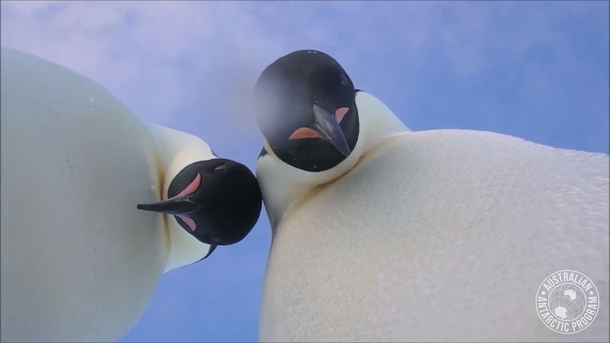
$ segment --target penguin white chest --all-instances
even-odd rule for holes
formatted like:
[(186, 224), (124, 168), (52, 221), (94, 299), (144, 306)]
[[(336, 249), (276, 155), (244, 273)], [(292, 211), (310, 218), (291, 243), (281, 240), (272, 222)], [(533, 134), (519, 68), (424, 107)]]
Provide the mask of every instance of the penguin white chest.
[(236, 161), (216, 156), (205, 142), (196, 136), (140, 120), (115, 98), (94, 82), (69, 70), (30, 55), (2, 48), (1, 203), (2, 322), (1, 341), (109, 342), (119, 340), (139, 319), (150, 300), (163, 272), (201, 261), (211, 254), (217, 246), (234, 244), (244, 239), (258, 220), (262, 205), (262, 196), (255, 176), (248, 167)]
[(96, 84), (81, 76), (45, 61), (25, 54), (2, 49), (2, 131), (1, 136), (2, 214), (1, 218), (2, 308), (2, 341), (116, 341), (133, 326), (150, 300), (167, 261), (167, 233), (158, 219), (134, 208), (138, 202), (157, 199), (156, 171), (150, 135), (144, 125), (113, 97)]
[(377, 98), (356, 88), (344, 68), (332, 56), (316, 50), (298, 50), (279, 58), (264, 69), (254, 88), (254, 111), (266, 144), (257, 163), (257, 173), (274, 230), (264, 288), (259, 335), (260, 341), (574, 341), (608, 341), (608, 299), (600, 298), (602, 306), (595, 323), (578, 335), (559, 335), (547, 328), (538, 318), (534, 301), (538, 286), (550, 274), (564, 268), (584, 272), (599, 288), (599, 294), (608, 294), (609, 164), (607, 155), (555, 149), (499, 134), (460, 130), (412, 132)]
[[(533, 301), (537, 286), (549, 273), (562, 268), (574, 268), (587, 274), (600, 287), (600, 295), (608, 291), (608, 161), (605, 155), (584, 154), (570, 159), (571, 152), (543, 147), (515, 139), (509, 139), (511, 144), (493, 144), (488, 133), (451, 134), (440, 131), (406, 134), (371, 152), (347, 175), (301, 202), (276, 228), (266, 276), (261, 316), (260, 341), (362, 341), (525, 340), (553, 341), (575, 339), (549, 331), (537, 317)], [(593, 326), (578, 339), (608, 339), (606, 306)]]

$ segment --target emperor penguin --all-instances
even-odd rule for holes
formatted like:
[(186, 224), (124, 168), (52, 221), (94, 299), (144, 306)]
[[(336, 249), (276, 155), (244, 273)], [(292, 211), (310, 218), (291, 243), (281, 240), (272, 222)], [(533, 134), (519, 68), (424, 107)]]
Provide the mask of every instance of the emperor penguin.
[[(265, 68), (254, 85), (253, 106), (265, 143), (255, 167), (272, 230), (272, 240), (264, 284), (259, 333), (261, 342), (514, 341), (609, 341), (609, 155), (554, 148), (498, 133), (464, 130), (411, 131), (377, 97), (356, 88), (347, 72), (332, 56), (317, 50), (299, 50), (281, 57)], [(562, 318), (548, 305), (567, 300), (570, 294), (580, 302)], [(559, 281), (581, 286), (569, 294), (553, 288)]]
[(50, 342), (117, 341), (137, 322), (151, 298), (162, 273), (206, 259), (217, 246), (237, 243), (247, 235), (259, 218), (263, 199), (254, 174), (244, 165), (233, 160), (217, 157), (206, 143), (198, 137), (139, 119), (105, 89), (87, 78), (50, 62), (19, 51), (3, 48), (1, 52), (1, 283), (1, 341), (6, 342), (33, 341)]

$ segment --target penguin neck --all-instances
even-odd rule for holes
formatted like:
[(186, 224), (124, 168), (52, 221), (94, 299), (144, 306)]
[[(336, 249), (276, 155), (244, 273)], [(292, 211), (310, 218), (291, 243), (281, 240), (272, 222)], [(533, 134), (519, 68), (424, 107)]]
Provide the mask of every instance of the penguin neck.
[(389, 137), (410, 131), (390, 109), (374, 96), (360, 90), (356, 95), (356, 104), (358, 108), (360, 128), (358, 141), (351, 154), (343, 161), (336, 166), (326, 171), (313, 173), (294, 168), (278, 158), (265, 140), (264, 144), (267, 154), (259, 158), (256, 165), (256, 173), (265, 202), (265, 206), (274, 234), (283, 218), (316, 188), (335, 181), (354, 168), (366, 152)]
[[(217, 158), (212, 152), (209, 146), (198, 137), (149, 122), (148, 127), (154, 138), (160, 169), (158, 180), (159, 199), (164, 199), (172, 179), (176, 175), (186, 166), (192, 162)], [(208, 255), (212, 246), (199, 241), (179, 225), (175, 217), (171, 215), (158, 214), (163, 217), (162, 223), (168, 240), (168, 257), (164, 273), (199, 261)]]
[(388, 138), (395, 135), (411, 131), (386, 105), (377, 98), (371, 94), (359, 90), (356, 94), (356, 105), (358, 108), (361, 131), (359, 136), (359, 140), (357, 144), (363, 143), (363, 150), (360, 151), (359, 158), (365, 153), (370, 150), (376, 145)]

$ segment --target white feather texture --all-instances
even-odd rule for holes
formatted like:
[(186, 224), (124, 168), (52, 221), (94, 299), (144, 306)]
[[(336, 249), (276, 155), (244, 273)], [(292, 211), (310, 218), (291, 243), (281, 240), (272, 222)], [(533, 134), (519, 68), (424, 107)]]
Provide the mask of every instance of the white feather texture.
[(118, 340), (136, 323), (151, 299), (163, 272), (199, 260), (208, 253), (209, 246), (200, 242), (178, 226), (173, 218), (137, 210), (136, 204), (159, 201), (166, 194), (169, 182), (180, 169), (195, 161), (214, 157), (208, 145), (197, 137), (156, 125), (144, 123), (108, 92), (92, 81), (67, 69), (36, 57), (13, 50), (2, 48), (1, 144), (1, 204), (2, 321), (1, 340), (9, 342), (24, 341), (69, 342), (106, 342)]
[[(261, 341), (549, 341), (609, 341), (609, 155), (558, 149), (495, 133), (460, 130), (442, 130), (396, 133), (386, 129), (371, 130), (372, 118), (378, 118), (377, 127), (391, 128), (391, 112), (365, 111), (362, 98), (358, 105), (362, 119), (361, 133), (376, 143), (367, 147), (352, 168), (334, 181), (304, 188), (287, 213), (269, 213), (276, 218), (264, 289), (259, 336)], [(548, 329), (538, 318), (534, 300), (538, 286), (550, 274), (561, 269), (573, 269), (586, 274), (596, 285), (600, 295), (600, 313), (588, 329), (574, 335), (560, 335)], [(276, 195), (289, 187), (276, 185), (267, 177), (280, 162), (271, 153), (258, 161), (257, 176), (261, 179), (265, 203), (274, 203)], [(292, 173), (281, 181), (299, 183), (298, 174)]]

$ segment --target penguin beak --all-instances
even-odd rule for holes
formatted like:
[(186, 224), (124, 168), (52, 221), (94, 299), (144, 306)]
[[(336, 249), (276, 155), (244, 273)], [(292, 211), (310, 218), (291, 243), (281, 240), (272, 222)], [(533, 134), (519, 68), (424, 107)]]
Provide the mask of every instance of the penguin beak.
[(344, 134), (339, 124), (334, 115), (317, 104), (313, 104), (314, 124), (310, 127), (317, 132), (321, 138), (329, 142), (345, 156), (348, 156), (351, 152)]
[(138, 204), (137, 209), (141, 210), (174, 215), (186, 215), (201, 210), (202, 205), (192, 200), (188, 197), (179, 197), (166, 200), (155, 203), (149, 204)]

